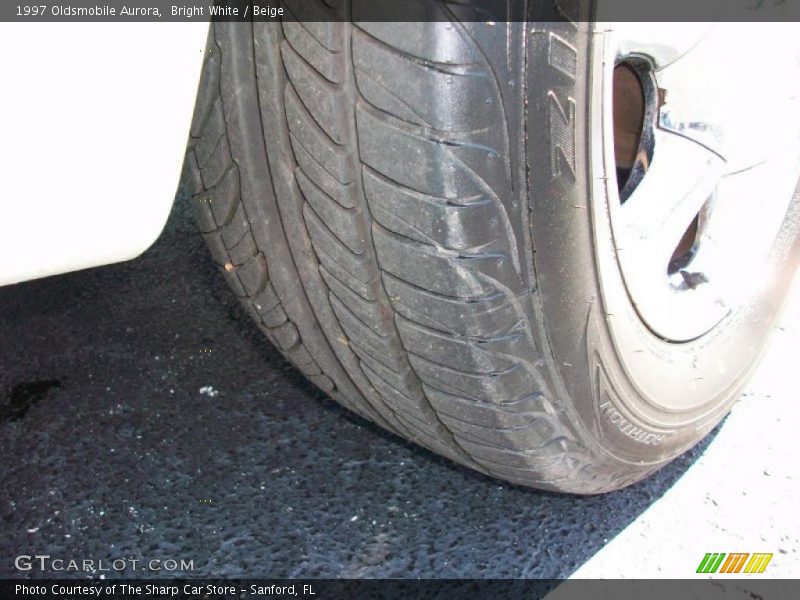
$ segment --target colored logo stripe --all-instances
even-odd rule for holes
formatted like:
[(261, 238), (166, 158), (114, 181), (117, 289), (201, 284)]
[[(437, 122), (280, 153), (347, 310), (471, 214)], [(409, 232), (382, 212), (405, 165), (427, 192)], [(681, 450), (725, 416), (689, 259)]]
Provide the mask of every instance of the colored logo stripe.
[(771, 559), (773, 555), (772, 553), (754, 553), (745, 568), (745, 573), (763, 573)]
[(701, 562), (697, 569), (696, 573), (716, 573), (725, 556), (725, 553), (707, 553)]
[(720, 569), (720, 573), (739, 573), (744, 565), (749, 553), (730, 553)]
[[(728, 554), (726, 559), (726, 553), (706, 553), (704, 557), (697, 568), (696, 572), (699, 573), (740, 573), (744, 566), (744, 573), (763, 573), (771, 560), (773, 553), (734, 553)], [(750, 557), (749, 561), (746, 560)]]

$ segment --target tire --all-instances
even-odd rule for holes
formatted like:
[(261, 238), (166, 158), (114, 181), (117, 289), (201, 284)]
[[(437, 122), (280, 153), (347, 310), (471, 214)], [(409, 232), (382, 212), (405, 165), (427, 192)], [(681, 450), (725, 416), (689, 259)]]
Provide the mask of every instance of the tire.
[[(600, 275), (614, 264), (613, 252), (600, 251), (604, 199), (592, 194), (590, 168), (592, 82), (588, 24), (557, 23), (557, 15), (543, 12), (549, 23), (352, 23), (340, 20), (320, 1), (313, 23), (215, 23), (212, 28), (186, 160), (197, 223), (221, 272), (261, 330), (307, 378), (347, 408), (402, 437), (487, 475), (534, 488), (583, 494), (619, 489), (647, 476), (702, 439), (726, 414), (762, 350), (790, 278), (778, 276), (733, 319), (710, 338), (673, 348), (648, 332), (630, 307), (620, 309), (648, 359), (637, 373), (629, 371), (617, 343), (609, 303), (626, 304), (624, 286)], [(645, 378), (667, 386), (676, 363), (679, 376), (712, 378), (719, 393), (702, 399), (689, 411), (666, 411), (646, 397), (638, 383)], [(771, 256), (775, 272), (789, 273), (796, 263), (798, 209), (795, 201)], [(681, 362), (701, 357), (701, 371)], [(721, 360), (730, 366), (721, 374), (712, 366)]]

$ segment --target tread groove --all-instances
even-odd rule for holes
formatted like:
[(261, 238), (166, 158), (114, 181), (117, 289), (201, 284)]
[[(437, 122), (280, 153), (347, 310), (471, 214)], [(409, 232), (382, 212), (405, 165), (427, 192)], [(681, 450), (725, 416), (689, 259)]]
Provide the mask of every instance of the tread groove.
[[(350, 1), (288, 0), (286, 7), (295, 19), (279, 23), (214, 23), (198, 108), (194, 115), (186, 168), (195, 184), (194, 209), (216, 264), (262, 331), (308, 378), (347, 407), (387, 429), (472, 468), (525, 485), (561, 488), (595, 459), (583, 445), (568, 412), (552, 392), (535, 309), (536, 281), (520, 243), (528, 223), (528, 198), (516, 189), (511, 167), (525, 162), (508, 140), (518, 135), (513, 93), (505, 93), (525, 63), (515, 41), (501, 52), (488, 41), (500, 36), (485, 23), (354, 23), (330, 16), (350, 16)], [(443, 15), (455, 18), (443, 4)]]

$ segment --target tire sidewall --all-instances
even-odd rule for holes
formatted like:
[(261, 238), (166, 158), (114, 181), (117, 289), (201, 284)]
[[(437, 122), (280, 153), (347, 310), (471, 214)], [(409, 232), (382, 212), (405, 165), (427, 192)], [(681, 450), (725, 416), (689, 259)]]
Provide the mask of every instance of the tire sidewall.
[[(676, 344), (660, 340), (643, 324), (630, 301), (619, 270), (609, 215), (609, 171), (602, 162), (608, 156), (603, 114), (608, 81), (603, 81), (602, 35), (589, 23), (550, 23), (546, 35), (530, 36), (528, 80), (527, 147), (534, 266), (551, 360), (552, 378), (573, 406), (581, 422), (609, 456), (626, 464), (652, 468), (676, 456), (704, 437), (729, 410), (765, 348), (800, 256), (800, 202), (796, 194), (761, 277), (754, 285), (750, 300), (707, 334), (691, 342)], [(574, 51), (574, 78), (558, 67), (565, 63), (554, 54)], [(690, 407), (685, 410), (667, 409), (669, 399), (678, 397)]]

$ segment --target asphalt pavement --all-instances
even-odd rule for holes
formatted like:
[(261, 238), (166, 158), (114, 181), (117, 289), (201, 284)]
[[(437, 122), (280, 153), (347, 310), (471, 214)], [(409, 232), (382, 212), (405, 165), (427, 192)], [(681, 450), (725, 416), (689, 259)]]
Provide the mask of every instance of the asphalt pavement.
[[(579, 497), (539, 492), (509, 485), (471, 472), (412, 445), (345, 411), (308, 382), (277, 353), (250, 321), (214, 267), (180, 192), (169, 223), (156, 245), (135, 261), (0, 288), (0, 577), (87, 576), (83, 572), (19, 570), (14, 561), (18, 555), (48, 554), (54, 559), (125, 560), (125, 569), (105, 575), (144, 576), (294, 577), (559, 578), (568, 576), (669, 489), (698, 455), (707, 441), (639, 485), (601, 496)], [(140, 571), (150, 560), (191, 561), (191, 569)]]

